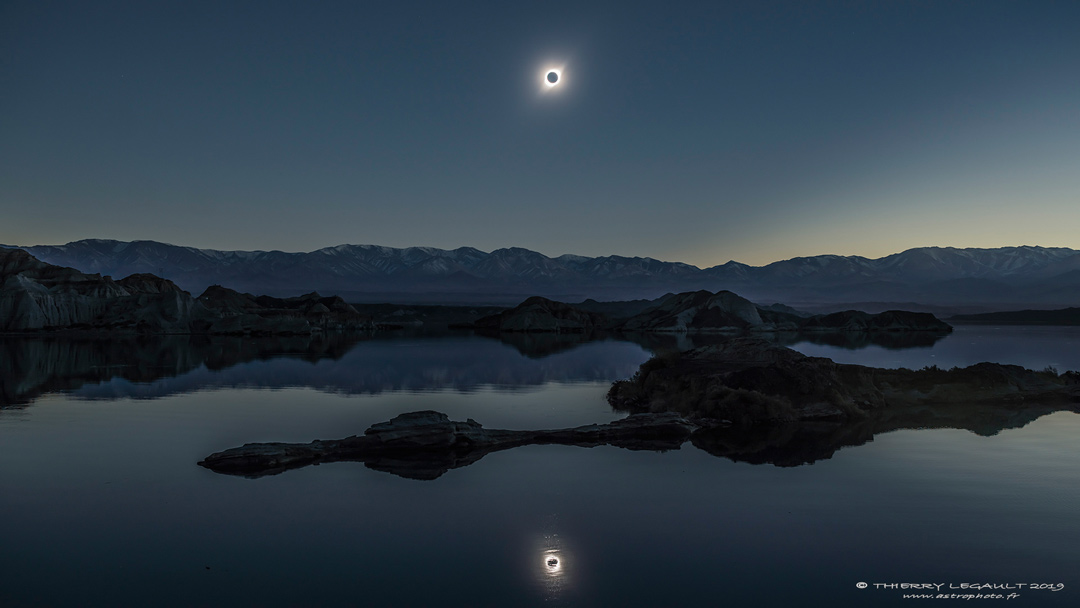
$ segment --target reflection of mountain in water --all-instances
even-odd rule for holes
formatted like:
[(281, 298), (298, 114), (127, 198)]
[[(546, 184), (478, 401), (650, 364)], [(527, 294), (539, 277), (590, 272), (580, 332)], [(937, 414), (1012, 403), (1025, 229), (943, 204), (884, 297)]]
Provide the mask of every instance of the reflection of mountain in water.
[[(149, 398), (210, 388), (262, 387), (266, 388), (307, 387), (334, 393), (377, 393), (387, 391), (445, 389), (468, 391), (488, 384), (508, 388), (534, 386), (549, 382), (612, 381), (630, 377), (649, 354), (644, 351), (686, 350), (728, 339), (721, 334), (651, 333), (614, 334), (499, 333), (488, 336), (468, 334), (410, 337), (387, 334), (317, 334), (313, 336), (246, 338), (236, 337), (182, 336), (105, 338), (0, 338), (0, 407), (27, 404), (46, 392), (69, 391), (88, 399)], [(945, 336), (927, 332), (886, 332), (878, 333), (849, 333), (771, 334), (781, 345), (805, 341), (854, 348), (875, 344), (889, 348), (928, 347)]]
[(0, 339), (0, 406), (25, 405), (44, 393), (76, 390), (86, 386), (111, 384), (134, 386), (187, 375), (201, 369), (208, 375), (245, 362), (283, 357), (312, 363), (327, 359), (338, 359), (361, 339), (361, 335), (329, 334), (312, 336), (246, 338), (234, 337), (174, 336), (75, 339), (67, 338), (16, 338)]
[(308, 387), (327, 392), (357, 394), (397, 391), (451, 389), (465, 392), (489, 385), (510, 388), (535, 386), (550, 382), (612, 381), (630, 376), (649, 355), (633, 343), (613, 341), (566, 341), (551, 336), (508, 346), (498, 341), (471, 335), (413, 338), (356, 334), (330, 334), (311, 337), (255, 338), (181, 336), (116, 340), (16, 339), (0, 340), (0, 406), (27, 404), (46, 392), (71, 391), (76, 397), (92, 399), (150, 398), (214, 388), (267, 388)]

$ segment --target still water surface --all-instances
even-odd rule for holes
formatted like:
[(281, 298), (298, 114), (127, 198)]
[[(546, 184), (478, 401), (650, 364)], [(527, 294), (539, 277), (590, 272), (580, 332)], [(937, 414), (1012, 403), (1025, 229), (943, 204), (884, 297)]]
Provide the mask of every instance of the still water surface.
[[(5, 342), (0, 436), (0, 606), (903, 606), (902, 591), (874, 588), (880, 583), (973, 583), (1064, 583), (1063, 592), (1021, 590), (1011, 606), (1076, 605), (1080, 602), (1080, 415), (1061, 411), (987, 437), (954, 428), (887, 432), (806, 466), (750, 464), (712, 456), (690, 445), (664, 453), (535, 445), (493, 454), (432, 481), (410, 480), (349, 463), (328, 464), (257, 479), (218, 475), (194, 465), (204, 455), (250, 441), (300, 441), (347, 436), (402, 412), (431, 408), (497, 428), (560, 427), (619, 419), (602, 398), (611, 381), (629, 376), (650, 352), (630, 342), (508, 343), (472, 336), (366, 340), (345, 344), (151, 343), (124, 345)], [(988, 358), (1040, 368), (1080, 369), (1074, 330), (962, 328), (929, 348), (891, 350), (874, 346), (856, 350), (806, 343), (794, 346), (804, 352), (874, 365), (951, 367)]]

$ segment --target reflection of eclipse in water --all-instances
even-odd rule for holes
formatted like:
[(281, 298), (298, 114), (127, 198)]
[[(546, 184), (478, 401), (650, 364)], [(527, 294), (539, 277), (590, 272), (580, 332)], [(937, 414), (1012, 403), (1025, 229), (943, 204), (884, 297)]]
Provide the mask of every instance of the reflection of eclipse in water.
[[(558, 534), (546, 534), (529, 557), (528, 562), (536, 582), (540, 584), (545, 601), (559, 601), (564, 592), (568, 589), (573, 577), (573, 553), (568, 554), (567, 550)], [(569, 566), (566, 559), (570, 559)]]
[(543, 554), (544, 568), (547, 576), (553, 579), (558, 579), (562, 574), (563, 565), (561, 555), (554, 551), (548, 551)]

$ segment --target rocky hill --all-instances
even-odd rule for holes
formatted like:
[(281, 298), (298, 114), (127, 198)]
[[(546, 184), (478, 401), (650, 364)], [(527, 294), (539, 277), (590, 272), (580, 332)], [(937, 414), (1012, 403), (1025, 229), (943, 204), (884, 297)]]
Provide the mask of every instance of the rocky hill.
[[(698, 331), (725, 331), (754, 329), (765, 330), (776, 329), (775, 325), (766, 323), (754, 303), (729, 291), (721, 291), (714, 294), (707, 291), (698, 291), (671, 295), (661, 298), (656, 305), (626, 320), (620, 327), (629, 331), (671, 331), (675, 332)], [(795, 329), (795, 325), (791, 325), (790, 329)]]
[(707, 268), (643, 257), (562, 255), (555, 258), (517, 247), (485, 252), (469, 247), (448, 250), (429, 247), (394, 248), (369, 245), (343, 245), (302, 253), (274, 251), (225, 251), (176, 246), (150, 241), (83, 240), (56, 246), (33, 246), (24, 248), (43, 261), (110, 276), (150, 273), (166, 276), (182, 288), (197, 294), (212, 284), (229, 285), (242, 291), (284, 295), (314, 291), (344, 295), (349, 301), (512, 304), (534, 294), (561, 301), (654, 299), (667, 292), (731, 290), (755, 301), (819, 306), (879, 302), (883, 311), (903, 301), (905, 309), (931, 310), (936, 307), (961, 307), (1012, 311), (1023, 307), (1065, 307), (1080, 301), (1080, 250), (1026, 246), (991, 249), (918, 248), (876, 259), (854, 256), (825, 255), (794, 258), (756, 267), (733, 261)]
[(873, 332), (924, 331), (949, 332), (953, 330), (950, 325), (938, 319), (933, 314), (892, 310), (874, 314), (851, 310), (824, 315), (818, 315), (802, 319), (798, 326), (799, 331), (834, 331), (855, 332), (868, 331)]
[(539, 296), (534, 296), (526, 300), (515, 308), (477, 320), (474, 324), (475, 328), (483, 330), (493, 330), (507, 332), (588, 332), (600, 328), (606, 322), (606, 318), (598, 313), (588, 312), (567, 304), (550, 300)]
[(198, 297), (197, 301), (219, 317), (213, 327), (216, 333), (246, 333), (261, 334), (294, 333), (303, 334), (315, 331), (332, 331), (366, 329), (371, 327), (371, 318), (362, 314), (338, 296), (324, 297), (315, 292), (293, 298), (278, 298), (241, 293), (215, 284)]

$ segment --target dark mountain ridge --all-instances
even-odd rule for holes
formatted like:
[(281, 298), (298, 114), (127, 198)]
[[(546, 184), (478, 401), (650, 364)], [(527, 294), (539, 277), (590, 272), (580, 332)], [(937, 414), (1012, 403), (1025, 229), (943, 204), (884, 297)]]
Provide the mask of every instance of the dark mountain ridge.
[(91, 239), (54, 246), (21, 247), (43, 261), (101, 275), (124, 276), (143, 272), (163, 275), (185, 290), (197, 293), (214, 284), (224, 284), (241, 291), (287, 296), (314, 291), (337, 294), (356, 302), (395, 301), (406, 303), (442, 302), (515, 304), (534, 294), (561, 301), (654, 299), (666, 293), (730, 290), (756, 301), (782, 301), (796, 306), (865, 302), (908, 302), (927, 307), (962, 306), (993, 310), (1073, 306), (1080, 297), (1080, 250), (1029, 246), (976, 249), (922, 247), (875, 259), (856, 256), (825, 255), (793, 258), (758, 267), (732, 262), (703, 269), (689, 264), (638, 257), (562, 255), (554, 258), (523, 248), (503, 248), (487, 253), (467, 246), (451, 250), (428, 247), (395, 248), (370, 245), (341, 245), (304, 253), (273, 251), (224, 251), (177, 246), (150, 241), (127, 242)]

